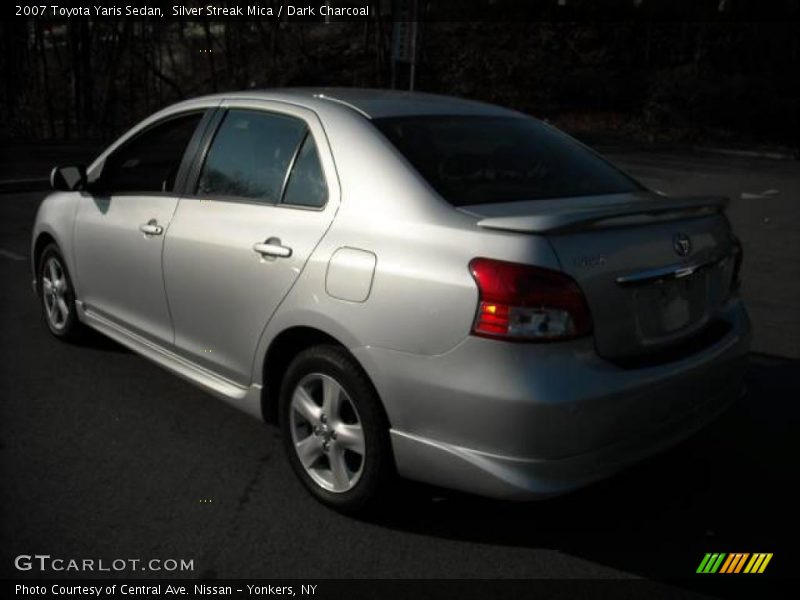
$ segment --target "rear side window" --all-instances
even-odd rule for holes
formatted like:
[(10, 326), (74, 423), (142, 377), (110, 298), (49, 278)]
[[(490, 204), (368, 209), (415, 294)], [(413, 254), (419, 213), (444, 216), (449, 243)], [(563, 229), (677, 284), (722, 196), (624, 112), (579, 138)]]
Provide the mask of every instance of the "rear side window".
[(299, 151), (288, 180), (283, 199), (283, 204), (312, 207), (318, 208), (324, 206), (327, 200), (327, 188), (321, 166), (317, 149), (313, 136), (308, 133)]
[(172, 191), (177, 173), (186, 148), (204, 113), (200, 112), (185, 115), (169, 119), (149, 128), (109, 156), (106, 160), (99, 178), (99, 188), (108, 192), (155, 192)]
[(197, 194), (202, 197), (214, 196), (243, 198), (268, 203), (278, 203), (281, 195), (289, 166), (306, 133), (306, 124), (297, 118), (251, 110), (229, 110), (218, 130), (211, 145), (199, 179)]
[(532, 118), (513, 117), (453, 116), (448, 115), (375, 119), (374, 123), (442, 197), (455, 206), (628, 192), (639, 190), (641, 186), (617, 169), (567, 136)]

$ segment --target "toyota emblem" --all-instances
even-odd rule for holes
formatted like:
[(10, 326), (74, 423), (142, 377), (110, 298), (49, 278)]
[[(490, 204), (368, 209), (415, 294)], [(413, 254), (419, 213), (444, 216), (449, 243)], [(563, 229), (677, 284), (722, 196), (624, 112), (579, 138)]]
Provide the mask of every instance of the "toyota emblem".
[(688, 256), (692, 250), (692, 244), (691, 240), (687, 234), (681, 232), (674, 235), (673, 238), (673, 248), (677, 255), (683, 257)]

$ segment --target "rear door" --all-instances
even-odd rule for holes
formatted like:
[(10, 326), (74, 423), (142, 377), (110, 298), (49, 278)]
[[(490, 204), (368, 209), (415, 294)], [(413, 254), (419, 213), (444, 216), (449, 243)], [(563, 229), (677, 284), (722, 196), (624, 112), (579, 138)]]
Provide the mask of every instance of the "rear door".
[(251, 101), (222, 103), (219, 124), (206, 141), (185, 197), (181, 198), (167, 236), (164, 254), (165, 283), (175, 329), (175, 350), (187, 358), (237, 383), (249, 384), (255, 349), (267, 322), (304, 267), (306, 261), (330, 225), (338, 205), (338, 183), (321, 124), (313, 112), (285, 104)]
[(136, 333), (164, 345), (172, 344), (172, 327), (164, 289), (161, 258), (165, 234), (169, 226), (178, 202), (175, 186), (185, 153), (205, 113), (202, 109), (168, 117), (135, 135), (108, 156), (90, 186), (91, 194), (82, 194), (76, 219), (75, 256), (82, 301), (86, 312), (106, 318)]

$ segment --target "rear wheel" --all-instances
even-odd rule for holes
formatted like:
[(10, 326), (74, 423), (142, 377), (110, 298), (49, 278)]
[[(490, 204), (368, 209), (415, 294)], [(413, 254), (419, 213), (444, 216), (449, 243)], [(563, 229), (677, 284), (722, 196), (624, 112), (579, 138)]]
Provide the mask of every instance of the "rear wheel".
[(43, 251), (39, 261), (38, 276), (40, 296), (44, 321), (51, 333), (60, 339), (73, 340), (80, 338), (84, 331), (83, 325), (78, 320), (75, 302), (74, 288), (63, 258), (56, 244), (49, 244)]
[(373, 506), (388, 488), (393, 478), (394, 467), (388, 439), (388, 424), (376, 392), (360, 367), (344, 349), (334, 346), (318, 346), (301, 352), (290, 364), (281, 388), (280, 405), (281, 426), (288, 457), (296, 474), (313, 495), (324, 503), (344, 512), (359, 512)]

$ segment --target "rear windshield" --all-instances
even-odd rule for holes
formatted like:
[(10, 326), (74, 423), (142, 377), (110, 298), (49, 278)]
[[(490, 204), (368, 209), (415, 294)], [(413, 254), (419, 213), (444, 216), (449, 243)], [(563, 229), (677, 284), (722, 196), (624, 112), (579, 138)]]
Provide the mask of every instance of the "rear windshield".
[(630, 192), (642, 189), (635, 181), (564, 134), (532, 118), (471, 116), (449, 116), (422, 116), (374, 119), (374, 123), (442, 197), (455, 206)]

